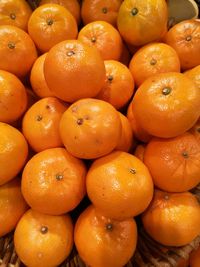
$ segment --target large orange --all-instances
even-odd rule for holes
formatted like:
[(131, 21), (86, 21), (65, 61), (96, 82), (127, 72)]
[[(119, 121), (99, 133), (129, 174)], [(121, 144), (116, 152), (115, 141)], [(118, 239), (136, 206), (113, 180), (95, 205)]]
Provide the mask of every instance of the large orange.
[(193, 252), (190, 256), (190, 267), (199, 267), (200, 265), (200, 246), (198, 249)]
[(200, 90), (200, 65), (197, 66), (189, 70), (184, 73), (187, 77), (193, 80), (193, 81)]
[(194, 136), (190, 133), (186, 133), (177, 137), (168, 139), (154, 138), (148, 143), (145, 150), (144, 159), (144, 163), (148, 168), (152, 175), (154, 183), (156, 186), (165, 191), (172, 192), (183, 192), (191, 189), (200, 183), (200, 166), (199, 162), (200, 152), (200, 144)]
[(91, 99), (83, 99), (78, 101), (71, 105), (68, 109), (63, 115), (61, 119), (60, 126), (60, 130), (61, 138), (66, 148), (70, 153), (76, 157), (80, 158), (87, 159), (97, 158), (109, 153), (117, 146), (121, 133), (121, 121), (118, 112), (108, 103), (101, 100)]
[(93, 97), (97, 95), (101, 89), (105, 81), (105, 68), (103, 60), (100, 55), (98, 51), (95, 47), (91, 47), (79, 41), (75, 40), (71, 40), (69, 41), (64, 41), (54, 46), (48, 53), (44, 63), (44, 73), (47, 84), (51, 91), (59, 98), (68, 102), (73, 102), (77, 100), (82, 98)]
[(27, 208), (27, 205), (21, 193), (20, 179), (18, 178), (17, 178), (5, 184), (0, 186), (0, 226), (1, 224), (0, 231), (0, 237), (1, 237), (13, 230), (21, 217), (25, 212)]
[(62, 146), (62, 143), (59, 132), (59, 126), (60, 120), (63, 114), (68, 107), (56, 98), (52, 97), (44, 98), (35, 103), (26, 113), (23, 119), (22, 131), (28, 142), (34, 151), (39, 152), (46, 149), (51, 148), (58, 147)]
[(105, 62), (104, 60), (106, 71), (106, 79), (105, 84), (102, 88), (100, 92), (97, 96), (98, 99), (101, 99), (108, 102), (113, 105), (116, 109), (119, 109), (126, 105), (132, 96), (134, 91), (134, 81), (130, 71), (129, 70), (126, 66), (119, 62), (114, 60), (106, 60)]
[(138, 0), (124, 0), (119, 10), (117, 22), (118, 28), (124, 40), (130, 44), (136, 46), (140, 46), (159, 39), (166, 33), (167, 29), (168, 14), (166, 0), (148, 0), (144, 1)]
[(133, 218), (129, 218), (125, 220), (121, 221), (117, 221), (106, 217), (92, 206), (89, 206), (80, 216), (77, 221), (75, 227), (75, 244), (77, 249), (80, 256), (88, 266), (103, 267), (109, 267), (113, 266), (118, 267), (125, 266), (133, 255), (136, 248), (137, 238), (137, 227), (135, 222)]
[(200, 114), (200, 109), (199, 105), (200, 101), (200, 91), (191, 80), (184, 75), (179, 73), (162, 73), (149, 78), (138, 89), (134, 97), (132, 107), (136, 119), (143, 129), (147, 131), (149, 134), (166, 138), (178, 136), (191, 128), (199, 118)]
[(93, 162), (88, 172), (86, 180), (87, 193), (91, 201), (94, 205), (97, 208), (106, 216), (115, 219), (121, 219), (133, 217), (143, 212), (148, 206), (153, 196), (153, 184), (151, 176), (146, 166), (138, 159), (134, 156), (125, 152), (116, 151)]
[(53, 215), (60, 215), (72, 210), (80, 203), (85, 194), (85, 183), (86, 169), (82, 161), (72, 156), (63, 148), (51, 148), (53, 149), (48, 149), (41, 152), (32, 157), (25, 166), (22, 176), (22, 192), (25, 199), (31, 208), (43, 213)]
[(163, 43), (153, 43), (145, 46), (139, 49), (134, 55), (130, 63), (129, 67), (137, 86), (139, 86), (148, 78), (154, 75), (159, 73), (172, 72), (180, 72), (180, 62), (177, 54), (175, 50), (171, 47)]
[(200, 206), (196, 197), (189, 192), (181, 193), (169, 193), (157, 190), (155, 190), (154, 198), (148, 208), (145, 212), (142, 217), (142, 221), (145, 229), (150, 236), (158, 242), (164, 245), (171, 246), (183, 246), (189, 244), (195, 238), (199, 235), (200, 231)]
[(122, 52), (123, 46), (122, 40), (120, 35), (118, 31), (110, 24), (104, 21), (95, 21), (88, 24), (81, 29), (78, 35), (78, 40), (88, 45), (96, 47), (104, 60), (119, 60), (120, 57)]
[(18, 120), (25, 111), (27, 106), (27, 96), (25, 88), (19, 79), (14, 75), (6, 71), (0, 70), (0, 120), (1, 122), (10, 123), (15, 121)]
[(187, 21), (183, 21), (179, 23), (172, 27), (166, 35), (165, 38), (165, 42), (169, 45), (175, 49), (180, 59), (181, 64), (181, 68), (184, 70), (190, 69), (200, 64), (200, 53), (199, 55), (200, 47), (200, 21), (194, 20), (189, 20)]
[(197, 122), (190, 130), (191, 133), (195, 135), (194, 136), (198, 139), (196, 140), (200, 141), (200, 117), (199, 120)]
[(0, 69), (8, 71), (20, 77), (25, 76), (30, 70), (33, 64), (37, 57), (37, 52), (34, 43), (28, 34), (19, 28), (14, 26), (6, 25), (2, 25), (0, 28)]
[(0, 122), (0, 167), (1, 165), (0, 172), (0, 185), (4, 184), (12, 179), (16, 177), (16, 176), (21, 170), (25, 163), (26, 159), (28, 155), (28, 146), (26, 141), (24, 137), (18, 130), (11, 126), (7, 124)]
[(57, 266), (63, 262), (67, 258), (70, 253), (72, 249), (73, 243), (73, 227), (71, 219), (68, 215), (59, 216), (55, 216), (45, 215), (32, 210), (28, 210), (24, 215), (19, 222), (16, 228), (14, 235), (14, 243), (17, 254), (22, 262), (27, 266), (32, 267)]

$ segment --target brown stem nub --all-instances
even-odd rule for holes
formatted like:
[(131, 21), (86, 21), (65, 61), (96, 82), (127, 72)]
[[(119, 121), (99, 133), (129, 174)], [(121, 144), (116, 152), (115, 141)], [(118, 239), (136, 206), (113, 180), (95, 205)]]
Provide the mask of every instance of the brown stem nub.
[(47, 19), (46, 23), (47, 21), (47, 25), (51, 26), (53, 23), (54, 22), (53, 19), (49, 18), (50, 19)]
[(132, 168), (130, 168), (130, 172), (133, 174), (136, 174), (136, 170)]
[(84, 121), (83, 118), (79, 118), (78, 120), (77, 118), (77, 123), (78, 125), (82, 125)]
[(171, 93), (172, 89), (170, 87), (166, 87), (162, 89), (162, 94), (165, 95), (169, 95)]
[(43, 118), (41, 115), (37, 115), (36, 119), (37, 121), (41, 121)]
[(112, 231), (113, 229), (113, 224), (112, 223), (108, 223), (107, 225), (106, 223), (106, 230), (108, 231)]
[(131, 13), (133, 16), (137, 15), (138, 11), (138, 9), (137, 8), (133, 8), (131, 11)]
[(184, 158), (188, 158), (189, 156), (188, 152), (184, 151), (182, 154), (182, 155)]
[(56, 174), (56, 179), (59, 181), (63, 179), (65, 177), (61, 174)]
[(112, 75), (108, 75), (107, 79), (108, 79), (109, 82), (112, 82), (114, 78)]
[(185, 40), (189, 42), (190, 41), (192, 40), (192, 36), (191, 35), (187, 35), (189, 36), (186, 36)]
[(16, 19), (16, 17), (15, 13), (11, 13), (10, 16), (11, 19), (14, 20)]
[(91, 40), (94, 44), (96, 42), (96, 38), (93, 36), (91, 39)]
[(67, 54), (67, 56), (71, 57), (72, 56), (76, 53), (75, 52), (71, 50), (72, 51), (68, 51)]
[(8, 45), (9, 50), (10, 49), (14, 49), (15, 48), (15, 44), (13, 42), (9, 42)]
[(151, 66), (156, 65), (157, 61), (156, 59), (152, 58), (150, 62), (150, 65), (153, 65)]
[(48, 231), (48, 227), (46, 226), (42, 226), (40, 230), (40, 231), (42, 234), (46, 234)]
[(105, 15), (108, 11), (108, 10), (105, 6), (103, 9), (102, 7), (102, 11)]

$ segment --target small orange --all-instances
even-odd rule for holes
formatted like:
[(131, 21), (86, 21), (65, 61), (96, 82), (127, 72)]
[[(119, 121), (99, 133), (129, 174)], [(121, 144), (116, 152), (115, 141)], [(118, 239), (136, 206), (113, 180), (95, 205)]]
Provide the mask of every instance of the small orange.
[(75, 40), (68, 41), (64, 41), (54, 46), (49, 52), (46, 57), (44, 64), (44, 75), (48, 86), (51, 91), (59, 98), (65, 101), (70, 102), (74, 102), (79, 99), (84, 98), (90, 97), (94, 97), (98, 94), (102, 87), (105, 81), (105, 68), (103, 60), (100, 55), (98, 51), (95, 47), (91, 47), (79, 41)]
[(7, 124), (0, 122), (0, 167), (1, 165), (0, 172), (0, 185), (2, 185), (6, 183), (12, 179), (16, 177), (16, 176), (21, 170), (24, 165), (28, 155), (28, 146), (26, 141), (24, 137), (18, 130), (11, 126)]
[(139, 144), (136, 148), (134, 154), (135, 156), (143, 162), (144, 162), (144, 157), (145, 149), (145, 145), (141, 144)]
[(22, 77), (26, 75), (30, 70), (33, 64), (37, 57), (37, 52), (34, 43), (28, 34), (19, 28), (14, 26), (6, 25), (2, 25), (0, 28), (0, 69), (13, 73), (17, 76)]
[(88, 266), (105, 267), (109, 267), (113, 266), (118, 267), (124, 266), (130, 259), (134, 253), (136, 248), (137, 238), (137, 228), (134, 218), (129, 218), (122, 221), (117, 221), (106, 217), (97, 210), (91, 205), (81, 214), (76, 223), (75, 228), (75, 244), (77, 249), (80, 256)]
[(1, 237), (7, 234), (13, 230), (21, 217), (24, 214), (28, 207), (21, 193), (20, 179), (18, 178), (17, 178), (5, 184), (0, 186), (0, 226), (1, 224), (0, 231), (0, 237)]
[(138, 159), (134, 156), (125, 152), (115, 151), (93, 162), (88, 172), (86, 179), (86, 185), (89, 198), (96, 208), (102, 212), (105, 216), (119, 220), (135, 216), (143, 212), (148, 206), (153, 196), (153, 184), (151, 176), (146, 166)]
[(200, 245), (199, 248), (197, 250), (193, 251), (191, 255), (190, 256), (190, 267), (199, 267), (200, 265)]
[(59, 126), (60, 120), (63, 114), (67, 108), (61, 101), (53, 97), (44, 98), (35, 103), (26, 113), (23, 119), (22, 130), (23, 134), (34, 151), (39, 152), (46, 149), (51, 148), (58, 147), (62, 146), (62, 143), (59, 132)]
[(86, 169), (82, 161), (72, 156), (63, 148), (52, 148), (40, 152), (31, 158), (26, 165), (23, 171), (22, 178), (22, 192), (25, 199), (31, 208), (39, 212), (52, 215), (60, 215), (72, 210), (80, 203), (85, 194), (85, 183)]
[(119, 62), (114, 60), (106, 60), (104, 62), (106, 70), (106, 79), (105, 84), (102, 88), (100, 92), (97, 96), (97, 98), (108, 102), (113, 105), (116, 109), (119, 109), (126, 105), (131, 98), (133, 94), (134, 90), (134, 81), (130, 71), (129, 70), (126, 66)]
[(109, 153), (117, 147), (121, 133), (121, 122), (120, 117), (117, 111), (108, 103), (101, 100), (93, 99), (83, 99), (78, 101), (71, 105), (68, 109), (63, 115), (61, 119), (60, 126), (60, 132), (61, 138), (66, 148), (70, 153), (76, 157), (86, 159), (91, 159), (100, 157)]
[(195, 67), (194, 68), (189, 70), (184, 73), (186, 76), (192, 80), (193, 80), (193, 81), (200, 90), (200, 65), (199, 65)]
[(119, 60), (122, 53), (123, 45), (121, 37), (118, 31), (110, 24), (104, 21), (95, 21), (88, 24), (81, 29), (78, 35), (78, 40), (88, 45), (96, 47), (100, 53), (104, 61), (105, 60)]
[(17, 254), (22, 262), (27, 266), (32, 267), (57, 266), (63, 262), (69, 255), (72, 249), (73, 245), (73, 225), (71, 219), (69, 215), (57, 216), (53, 216), (42, 214), (32, 210), (28, 210), (23, 216), (19, 222), (16, 228), (14, 235), (14, 243)]
[(190, 129), (190, 132), (196, 137), (199, 142), (200, 140), (200, 117), (199, 119), (195, 125)]
[(194, 240), (199, 234), (200, 230), (200, 206), (196, 197), (192, 194), (188, 192), (182, 193), (169, 193), (157, 190), (155, 190), (154, 197), (150, 205), (147, 209), (142, 216), (142, 220), (144, 227), (147, 232), (153, 239), (162, 244), (168, 246), (183, 246), (188, 244)]
[(46, 4), (37, 8), (32, 14), (29, 20), (28, 25), (28, 30), (29, 34), (33, 40), (40, 51), (45, 52), (49, 51), (53, 46), (62, 41), (69, 39), (76, 39), (78, 32), (77, 24), (73, 16), (67, 9), (60, 5), (54, 4)]
[(31, 68), (30, 80), (33, 91), (41, 98), (46, 97), (50, 97), (55, 95), (52, 93), (47, 85), (44, 75), (44, 62), (46, 58), (47, 54), (48, 53), (46, 53), (37, 58), (37, 59), (33, 65), (32, 70)]
[(32, 12), (31, 8), (25, 0), (1, 0), (0, 3), (0, 25), (10, 25), (18, 27), (26, 31), (29, 18)]
[(129, 67), (137, 86), (139, 86), (148, 78), (154, 75), (159, 73), (172, 72), (180, 72), (180, 62), (177, 54), (175, 50), (171, 47), (163, 43), (153, 43), (145, 46), (141, 48), (136, 52), (131, 60)]

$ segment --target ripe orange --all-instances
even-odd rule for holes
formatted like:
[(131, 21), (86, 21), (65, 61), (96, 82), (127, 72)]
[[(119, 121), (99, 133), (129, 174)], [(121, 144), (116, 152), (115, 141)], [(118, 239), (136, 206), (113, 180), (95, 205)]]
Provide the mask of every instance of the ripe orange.
[(179, 73), (161, 73), (149, 78), (140, 86), (135, 95), (133, 101), (133, 111), (137, 121), (145, 131), (152, 135), (166, 138), (178, 136), (191, 128), (199, 118), (200, 114), (200, 110), (199, 106), (200, 100), (200, 91), (191, 80), (184, 75)]
[(158, 242), (164, 245), (169, 246), (183, 246), (189, 244), (195, 238), (199, 235), (200, 229), (200, 206), (195, 196), (188, 192), (182, 193), (169, 193), (155, 190), (154, 198), (148, 208), (145, 212), (142, 217), (142, 221), (145, 229), (150, 236)]
[(159, 73), (172, 72), (180, 72), (180, 62), (177, 54), (175, 50), (171, 47), (163, 43), (153, 43), (145, 46), (141, 48), (136, 52), (131, 60), (129, 67), (137, 86), (139, 86), (148, 78), (154, 75)]
[(94, 206), (102, 212), (105, 216), (119, 220), (135, 216), (143, 212), (148, 206), (153, 196), (153, 184), (151, 176), (146, 166), (138, 159), (134, 156), (125, 152), (115, 151), (108, 155), (94, 161), (87, 174), (86, 181), (87, 192), (90, 199)]
[(86, 169), (82, 161), (72, 156), (63, 148), (51, 148), (53, 149), (48, 149), (41, 152), (32, 157), (26, 165), (22, 175), (22, 192), (25, 199), (32, 209), (46, 214), (55, 215), (60, 215), (72, 210), (80, 203), (85, 194), (85, 183)]
[(136, 148), (134, 154), (135, 156), (143, 162), (144, 162), (144, 158), (145, 148), (146, 146), (142, 144), (139, 144)]
[(18, 130), (11, 126), (7, 124), (0, 122), (0, 167), (1, 165), (0, 172), (0, 185), (2, 185), (6, 183), (12, 179), (16, 177), (16, 176), (21, 170), (24, 165), (28, 155), (28, 146), (26, 141), (24, 137)]
[(91, 47), (79, 41), (75, 40), (71, 40), (62, 42), (54, 46), (49, 52), (46, 57), (44, 64), (44, 75), (48, 86), (51, 91), (59, 98), (65, 101), (70, 102), (74, 102), (77, 100), (82, 98), (93, 97), (97, 95), (101, 89), (105, 81), (105, 68), (104, 63), (99, 53), (95, 47)]
[(195, 67), (194, 68), (189, 70), (184, 73), (187, 77), (193, 80), (193, 81), (200, 90), (200, 65), (199, 65)]
[(26, 75), (30, 70), (33, 64), (37, 57), (37, 52), (34, 43), (27, 33), (20, 29), (14, 26), (6, 25), (2, 25), (0, 28), (0, 69), (13, 73), (17, 76), (22, 77)]
[(46, 4), (37, 8), (32, 14), (29, 20), (28, 25), (28, 30), (29, 34), (34, 41), (36, 45), (40, 51), (45, 52), (49, 51), (53, 46), (62, 41), (69, 39), (76, 39), (78, 32), (77, 24), (73, 16), (67, 9), (60, 5), (54, 4)]
[(198, 249), (193, 252), (190, 256), (190, 267), (199, 267), (200, 265), (200, 246)]
[(89, 206), (80, 216), (75, 226), (75, 244), (77, 249), (80, 256), (88, 266), (105, 267), (109, 267), (113, 266), (118, 267), (124, 266), (131, 258), (136, 248), (137, 238), (137, 227), (133, 217), (122, 221), (117, 221), (106, 217), (93, 207), (95, 206)]
[(1, 0), (0, 3), (0, 25), (10, 25), (18, 27), (26, 31), (29, 18), (32, 12), (31, 8), (25, 0)]
[(96, 47), (100, 53), (104, 61), (105, 60), (119, 60), (120, 57), (122, 52), (123, 46), (122, 40), (120, 35), (118, 31), (110, 24), (104, 21), (95, 21), (88, 24), (81, 29), (78, 35), (78, 40), (88, 45)]
[(44, 98), (35, 103), (26, 113), (23, 119), (22, 129), (23, 133), (27, 140), (30, 145), (34, 151), (39, 152), (51, 148), (58, 147), (62, 146), (62, 143), (59, 132), (59, 125), (61, 117), (67, 108), (63, 103), (56, 98), (52, 97)]
[(57, 266), (63, 262), (67, 258), (70, 253), (72, 249), (73, 243), (73, 227), (71, 219), (68, 215), (59, 216), (55, 216), (45, 215), (32, 210), (28, 210), (24, 215), (19, 222), (16, 228), (14, 235), (14, 243), (17, 254), (22, 262), (27, 266), (34, 267)]
[(20, 218), (25, 212), (27, 208), (27, 205), (21, 193), (20, 180), (21, 179), (17, 178), (5, 184), (0, 186), (0, 226), (1, 224), (0, 231), (0, 237), (4, 236), (5, 235), (14, 229)]
[(175, 49), (180, 59), (181, 64), (181, 68), (184, 70), (190, 69), (198, 65), (200, 65), (200, 53), (199, 55), (200, 47), (200, 21), (194, 20), (187, 20), (179, 23), (172, 27), (166, 35), (165, 38), (165, 42), (169, 45)]
[(45, 97), (49, 97), (54, 96), (47, 85), (44, 75), (44, 62), (46, 58), (47, 54), (48, 53), (46, 53), (37, 58), (37, 59), (33, 65), (32, 70), (31, 68), (30, 80), (33, 91), (41, 98)]
[(102, 88), (100, 92), (97, 96), (97, 98), (108, 102), (113, 105), (116, 109), (119, 109), (126, 105), (132, 96), (134, 91), (134, 81), (130, 71), (129, 70), (126, 66), (119, 62), (114, 60), (106, 60), (104, 62), (106, 70), (106, 79), (105, 84)]
[(1, 122), (10, 123), (15, 121), (19, 119), (25, 111), (27, 106), (27, 96), (25, 88), (19, 79), (14, 75), (6, 71), (0, 70), (0, 120)]
[(195, 125), (190, 129), (190, 132), (196, 137), (199, 142), (200, 140), (200, 117), (199, 119)]
[(91, 99), (83, 99), (78, 101), (71, 105), (68, 109), (63, 115), (61, 119), (60, 126), (60, 132), (61, 138), (66, 148), (70, 153), (76, 157), (86, 159), (91, 159), (100, 157), (111, 152), (117, 146), (121, 133), (121, 121), (118, 112), (108, 103), (101, 100)]
[(117, 21), (118, 28), (124, 40), (132, 45), (136, 46), (140, 46), (159, 39), (166, 33), (167, 29), (168, 14), (166, 0), (153, 0), (155, 1), (149, 0), (144, 1), (138, 0), (124, 0), (121, 5), (119, 11)]

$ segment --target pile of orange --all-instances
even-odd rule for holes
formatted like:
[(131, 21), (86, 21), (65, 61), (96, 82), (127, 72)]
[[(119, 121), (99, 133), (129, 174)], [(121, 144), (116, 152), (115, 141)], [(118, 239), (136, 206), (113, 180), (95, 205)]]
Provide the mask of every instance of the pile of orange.
[[(44, 267), (57, 266), (69, 257), (74, 243), (80, 256), (87, 266), (104, 267), (124, 267), (134, 254), (137, 244), (137, 226), (135, 217), (139, 216), (146, 231), (155, 240), (163, 245), (179, 247), (188, 244), (200, 234), (200, 206), (194, 195), (188, 192), (200, 183), (200, 20), (183, 21), (168, 29), (168, 8), (165, 0), (146, 1), (132, 0), (85, 0), (81, 3), (77, 0), (43, 0), (33, 12), (25, 0), (0, 0), (0, 182), (0, 238), (14, 230), (14, 242), (17, 254), (24, 265), (35, 267)], [(83, 211), (76, 222), (72, 222), (71, 211), (81, 206), (82, 201), (87, 196), (92, 204)], [(198, 251), (191, 255), (190, 267), (200, 267), (200, 255)]]

